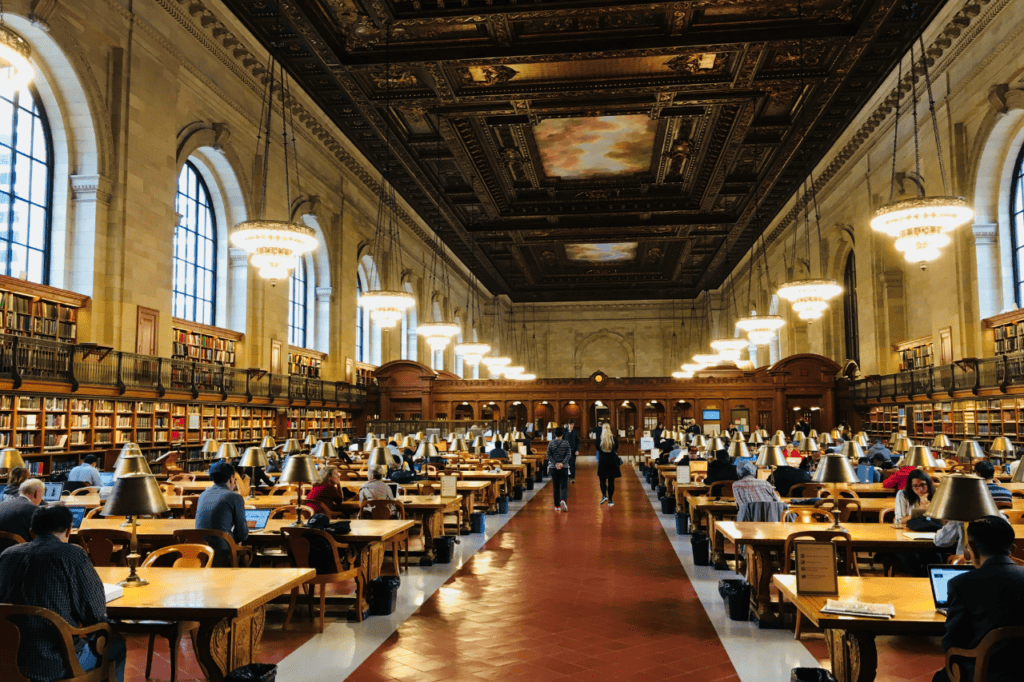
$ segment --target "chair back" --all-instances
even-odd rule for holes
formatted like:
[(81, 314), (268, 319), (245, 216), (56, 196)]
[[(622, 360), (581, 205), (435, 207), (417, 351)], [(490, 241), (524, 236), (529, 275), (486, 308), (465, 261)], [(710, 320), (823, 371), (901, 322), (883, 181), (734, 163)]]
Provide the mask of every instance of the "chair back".
[(26, 541), (18, 534), (6, 531), (0, 531), (0, 551), (1, 551), (16, 544), (20, 544)]
[(432, 484), (426, 483), (418, 485), (418, 493), (421, 495), (432, 495), (436, 494), (436, 489)]
[(182, 482), (195, 482), (196, 478), (196, 475), (192, 473), (179, 473), (171, 476), (167, 479), (169, 483)]
[(887, 523), (895, 523), (895, 508), (890, 508), (879, 511), (879, 522), (884, 524)]
[(965, 679), (969, 671), (965, 669), (964, 659), (974, 659), (973, 680), (989, 680), (989, 671), (995, 661), (1001, 679), (1015, 678), (1018, 674), (1010, 672), (1018, 669), (1017, 653), (1023, 641), (1014, 646), (1006, 640), (1024, 640), (1024, 626), (1011, 626), (993, 629), (972, 649), (951, 648), (946, 651), (945, 669), (949, 679), (955, 682)]
[(425, 473), (428, 475), (435, 475), (439, 472), (436, 466), (432, 464), (426, 464), (425, 467)]
[(151, 553), (141, 565), (141, 567), (148, 567), (161, 565), (176, 568), (212, 568), (214, 561), (214, 549), (206, 544), (175, 544), (163, 547)]
[[(323, 530), (301, 527), (288, 527), (281, 529), (287, 538), (289, 554), (296, 568), (317, 568), (318, 577), (324, 576), (324, 569), (328, 569), (327, 573), (342, 573), (348, 570), (341, 560), (341, 550), (348, 548), (344, 545), (339, 544), (331, 534)], [(313, 545), (310, 538), (317, 538), (327, 544), (331, 551), (331, 566), (313, 565), (310, 558), (313, 551)]]
[(99, 489), (95, 487), (91, 487), (87, 486), (87, 487), (78, 488), (70, 493), (70, 497), (80, 497), (99, 494)]
[(1018, 490), (1012, 490), (1011, 493), (1012, 498), (1019, 499), (1024, 499), (1024, 491)]
[(845, 555), (841, 555), (839, 566), (839, 575), (859, 575), (859, 570), (857, 566), (850, 535), (846, 532), (840, 531), (815, 530), (792, 532), (785, 540), (783, 552), (783, 573), (792, 573), (792, 555), (795, 543), (807, 541), (816, 542), (834, 542), (838, 540), (845, 549)]
[(733, 487), (734, 481), (717, 481), (719, 482), (712, 483), (709, 490), (708, 495), (714, 497), (733, 497)]
[(368, 518), (376, 520), (386, 520), (394, 518), (393, 510), (397, 510), (397, 518), (401, 519), (405, 519), (405, 512), (404, 505), (401, 501), (388, 499), (388, 500), (361, 500), (357, 518)]
[(278, 496), (296, 492), (297, 488), (295, 485), (283, 484), (281, 485), (275, 485), (270, 489), (268, 494), (272, 496)]
[(691, 476), (692, 481), (695, 483), (702, 483), (706, 479), (707, 475), (706, 473), (696, 473)]
[(295, 519), (298, 512), (303, 520), (307, 520), (313, 516), (314, 512), (313, 508), (305, 505), (297, 510), (297, 505), (286, 505), (272, 509), (269, 519)]
[(739, 505), (736, 520), (738, 522), (781, 522), (786, 509), (787, 505), (780, 501), (751, 501)]
[(88, 510), (84, 518), (89, 519), (98, 517), (102, 515), (103, 507), (95, 507), (95, 508)]
[(833, 515), (838, 517), (841, 523), (848, 522), (851, 516), (855, 512), (860, 513), (861, 508), (860, 499), (855, 500), (846, 498), (821, 498), (815, 504), (815, 506), (830, 511)]
[(239, 546), (231, 535), (223, 531), (207, 529), (180, 529), (172, 532), (179, 544), (196, 544), (212, 546), (216, 551), (218, 545), (227, 547), (225, 555), (229, 561), (231, 568), (239, 568)]
[[(74, 628), (58, 614), (45, 608), (19, 605), (0, 604), (0, 639), (3, 643), (4, 656), (0, 656), (0, 678), (6, 682), (31, 682), (18, 668), (18, 652), (22, 638), (22, 629), (28, 619), (43, 619), (53, 627), (48, 629), (54, 636), (54, 641), (59, 643), (57, 650), (65, 670), (70, 670), (72, 676), (60, 682), (105, 682), (113, 678), (113, 664), (107, 660), (106, 653), (112, 633), (112, 627), (105, 622), (82, 628)], [(73, 637), (96, 633), (95, 648), (100, 656), (99, 665), (93, 670), (85, 672), (78, 660)]]
[(445, 475), (455, 476), (459, 480), (464, 480), (464, 474), (461, 470), (455, 469), (446, 469), (442, 472), (444, 476)]
[(182, 497), (183, 509), (183, 518), (188, 519), (195, 519), (197, 511), (200, 495), (191, 495)]
[(829, 511), (815, 508), (799, 508), (797, 509), (792, 509), (786, 514), (785, 521), (790, 523), (794, 522), (801, 523), (834, 523), (835, 519)]
[(163, 495), (179, 496), (183, 495), (183, 487), (168, 483), (158, 485)]
[(1018, 525), (1022, 523), (1022, 519), (1024, 519), (1024, 509), (1017, 510), (1011, 509), (1009, 510), (1005, 510), (1003, 513), (1007, 518), (1011, 524)]
[(799, 483), (792, 486), (789, 491), (789, 496), (798, 498), (817, 497), (820, 490), (824, 488), (823, 484), (817, 483)]
[(127, 531), (111, 529), (87, 529), (78, 531), (79, 542), (86, 551), (93, 565), (99, 567), (122, 567), (127, 566), (125, 547), (131, 542), (131, 533)]
[(819, 491), (818, 496), (823, 499), (830, 498), (852, 499), (856, 500), (860, 499), (859, 494), (855, 491), (844, 489), (834, 489), (824, 488)]

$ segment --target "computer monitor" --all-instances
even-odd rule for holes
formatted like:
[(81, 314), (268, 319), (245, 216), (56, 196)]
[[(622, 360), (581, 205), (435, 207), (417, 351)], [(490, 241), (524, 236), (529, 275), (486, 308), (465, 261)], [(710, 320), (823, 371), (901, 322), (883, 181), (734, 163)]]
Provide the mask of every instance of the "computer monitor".
[(101, 480), (101, 487), (108, 487), (114, 485), (115, 477), (115, 472), (99, 472)]
[(60, 500), (64, 487), (64, 483), (60, 482), (57, 483), (49, 482), (48, 483), (44, 483), (45, 489), (43, 501), (48, 502), (55, 502)]
[(83, 507), (68, 507), (71, 512), (73, 521), (72, 525), (74, 529), (78, 529), (80, 526), (87, 512), (87, 508)]
[(248, 509), (244, 510), (249, 530), (263, 530), (267, 524), (272, 510), (268, 509)]

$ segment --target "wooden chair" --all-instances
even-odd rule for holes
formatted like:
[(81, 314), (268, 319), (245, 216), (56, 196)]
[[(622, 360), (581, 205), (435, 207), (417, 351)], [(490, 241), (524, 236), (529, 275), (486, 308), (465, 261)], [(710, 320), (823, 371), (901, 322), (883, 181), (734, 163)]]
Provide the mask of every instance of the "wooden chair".
[(334, 511), (324, 502), (320, 500), (313, 500), (305, 499), (303, 503), (304, 505), (312, 510), (314, 514), (323, 514), (331, 519), (344, 518), (348, 517), (343, 513)]
[(1013, 490), (1011, 493), (1012, 498), (1019, 499), (1024, 499), (1024, 491), (1017, 490)]
[(788, 511), (785, 517), (785, 522), (810, 523), (834, 523), (834, 517), (829, 511), (815, 508), (796, 508)]
[(428, 483), (423, 483), (418, 485), (418, 495), (432, 495), (437, 494), (437, 490), (432, 484)]
[(855, 512), (859, 515), (861, 510), (860, 499), (838, 498), (821, 498), (815, 504), (816, 509), (822, 507), (826, 510), (831, 512), (834, 516), (838, 516), (841, 523), (845, 523), (849, 521), (851, 515)]
[(88, 510), (84, 518), (89, 519), (99, 517), (101, 516), (104, 507), (95, 507), (95, 508)]
[(1018, 525), (1022, 523), (1024, 519), (1024, 509), (1020, 510), (1011, 510), (1004, 510), (1003, 513), (1008, 519), (1011, 524)]
[(860, 496), (855, 491), (843, 489), (834, 489), (824, 488), (819, 491), (818, 496), (823, 499), (831, 498), (850, 499), (859, 500)]
[(129, 531), (110, 529), (89, 529), (87, 530), (79, 530), (78, 535), (79, 544), (84, 548), (92, 564), (98, 567), (127, 567), (127, 549), (130, 543), (131, 535)]
[[(149, 635), (145, 678), (150, 679), (155, 640), (158, 635), (167, 639), (169, 647), (170, 682), (178, 682), (178, 659), (182, 639), (194, 631), (198, 631), (199, 623), (194, 621), (174, 621), (124, 621), (118, 624), (118, 630), (125, 633)], [(206, 544), (177, 544), (161, 548), (149, 555), (140, 567), (148, 567), (169, 562), (172, 568), (213, 568), (214, 549)]]
[(196, 482), (196, 475), (192, 473), (179, 473), (171, 476), (167, 479), (169, 483), (182, 482)]
[(200, 496), (198, 495), (191, 495), (182, 497), (183, 509), (183, 514), (182, 518), (187, 519), (195, 519)]
[(717, 498), (724, 497), (733, 497), (733, 485), (734, 481), (719, 481), (711, 484), (708, 494), (708, 496)]
[[(357, 518), (368, 518), (376, 520), (386, 520), (395, 518), (406, 519), (404, 504), (397, 500), (361, 500)], [(393, 567), (396, 575), (401, 573), (398, 560), (398, 549), (404, 545), (404, 562), (406, 571), (408, 571), (409, 559), (409, 534), (407, 530), (389, 540), (386, 544), (390, 544), (392, 552)]]
[(436, 466), (432, 464), (428, 464), (424, 467), (426, 475), (431, 476), (438, 474), (438, 470)]
[(895, 508), (890, 508), (879, 511), (879, 522), (883, 524), (895, 522)]
[[(287, 505), (273, 509), (268, 519), (295, 519), (297, 512), (297, 505)], [(301, 514), (302, 520), (307, 520), (312, 517), (315, 512), (313, 508), (309, 506), (303, 505), (297, 513)]]
[[(109, 623), (103, 622), (82, 628), (73, 627), (58, 614), (45, 608), (6, 604), (0, 604), (0, 641), (4, 642), (3, 648), (5, 655), (0, 656), (0, 679), (10, 682), (30, 682), (29, 678), (23, 676), (18, 667), (18, 657), (15, 652), (22, 638), (21, 629), (27, 616), (45, 619), (53, 626), (54, 642), (58, 644), (56, 652), (65, 668), (71, 671), (72, 677), (63, 679), (59, 682), (107, 682), (114, 679), (114, 665), (107, 657), (107, 651), (112, 635), (112, 628)], [(77, 656), (73, 637), (90, 637), (96, 635), (95, 649), (99, 657), (99, 664), (93, 671), (84, 671)]]
[(231, 535), (223, 531), (206, 529), (176, 529), (173, 534), (179, 544), (193, 544), (210, 545), (209, 539), (213, 538), (221, 540), (228, 546), (231, 568), (247, 567), (251, 565), (253, 556), (251, 548), (236, 543)]
[(997, 509), (1004, 510), (1009, 510), (1013, 509), (1013, 504), (1012, 500), (997, 500), (995, 502)]
[(805, 483), (797, 483), (791, 487), (788, 493), (790, 497), (802, 498), (817, 497), (820, 490), (824, 488), (824, 485), (820, 483)]
[[(845, 549), (845, 553), (839, 561), (839, 574), (858, 576), (859, 570), (853, 549), (850, 535), (846, 532), (828, 531), (798, 531), (789, 535), (786, 539), (783, 550), (783, 573), (792, 573), (792, 554), (794, 549), (793, 545), (797, 542), (811, 541), (816, 542), (830, 542), (841, 541)], [(794, 638), (800, 640), (802, 624), (802, 615), (797, 609)]]
[(183, 496), (183, 488), (179, 486), (169, 483), (165, 483), (159, 485), (161, 491), (163, 495), (179, 496)]
[(93, 487), (82, 487), (84, 488), (79, 488), (71, 492), (69, 496), (72, 497), (80, 497), (99, 494), (99, 488)]
[(694, 473), (691, 478), (694, 483), (703, 483), (707, 476), (707, 473)]
[[(311, 538), (318, 538), (330, 547), (333, 561), (333, 572), (318, 574), (305, 583), (309, 593), (309, 606), (310, 620), (313, 620), (313, 603), (316, 585), (320, 585), (320, 607), (319, 632), (323, 633), (326, 602), (326, 585), (352, 580), (356, 583), (356, 602), (361, 605), (364, 586), (361, 572), (354, 564), (354, 555), (350, 554), (348, 546), (338, 543), (333, 536), (323, 530), (299, 527), (287, 527), (282, 529), (287, 538), (290, 556), (294, 565), (299, 568), (310, 568)], [(296, 587), (291, 592), (289, 606), (284, 625), (286, 629), (291, 621), (300, 588)], [(363, 616), (361, 608), (357, 608), (357, 620), (361, 622)], [(344, 553), (346, 561), (341, 560)]]
[(21, 536), (11, 532), (5, 531), (0, 531), (0, 552), (14, 545), (23, 543), (26, 541)]
[(275, 496), (285, 495), (297, 492), (297, 487), (294, 485), (281, 484), (283, 485), (276, 485), (270, 488), (268, 495)]
[(446, 469), (442, 472), (442, 475), (455, 476), (459, 480), (464, 480), (464, 474), (461, 470), (453, 469)]
[[(946, 651), (945, 671), (951, 682), (959, 682), (963, 677), (963, 658), (973, 659), (975, 663), (973, 680), (987, 680), (991, 658), (995, 645), (1010, 639), (1024, 640), (1024, 626), (1014, 626), (994, 629), (987, 634), (974, 649), (951, 648)], [(1013, 653), (1006, 650), (1011, 648), (1017, 649), (1008, 644), (1000, 648), (1002, 656), (1013, 656)]]

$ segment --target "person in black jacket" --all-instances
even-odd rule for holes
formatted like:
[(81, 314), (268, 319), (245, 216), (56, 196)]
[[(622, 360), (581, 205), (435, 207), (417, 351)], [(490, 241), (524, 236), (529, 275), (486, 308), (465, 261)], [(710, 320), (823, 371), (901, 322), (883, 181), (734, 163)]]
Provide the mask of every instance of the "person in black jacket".
[(810, 468), (812, 462), (812, 458), (808, 456), (803, 458), (799, 467), (785, 466), (777, 467), (772, 475), (772, 482), (781, 497), (789, 497), (789, 492), (791, 487), (800, 483), (811, 482)]
[(602, 497), (600, 504), (607, 503), (610, 508), (614, 506), (615, 479), (621, 477), (620, 462), (617, 452), (618, 442), (612, 433), (610, 425), (604, 424), (601, 436), (597, 441), (598, 474)]
[(715, 459), (708, 463), (708, 468), (707, 475), (704, 482), (706, 486), (718, 481), (737, 481), (739, 478), (735, 465), (731, 462), (727, 450), (720, 450), (716, 452)]
[(659, 422), (656, 427), (652, 432), (654, 448), (659, 448), (661, 444), (662, 437), (663, 431), (664, 433), (663, 425)]
[(801, 432), (806, 436), (808, 436), (811, 430), (810, 424), (802, 418), (797, 421), (795, 425), (795, 429)]
[[(998, 628), (1024, 625), (1024, 567), (1017, 566), (1010, 557), (1015, 537), (1012, 526), (1001, 516), (986, 516), (970, 523), (967, 528), (968, 545), (975, 570), (953, 578), (948, 585), (949, 603), (942, 648), (947, 651), (952, 648), (973, 649), (991, 631)], [(1019, 648), (1019, 640), (1009, 639), (995, 645), (991, 654), (986, 682), (1009, 682), (1022, 679), (1015, 649)], [(974, 680), (974, 660), (954, 658), (954, 664), (959, 664), (963, 674), (961, 679)], [(934, 675), (933, 682), (949, 682), (949, 678), (944, 668)]]
[(564, 440), (569, 444), (572, 454), (570, 465), (570, 481), (575, 484), (576, 462), (576, 458), (579, 454), (580, 446), (580, 439), (579, 432), (575, 430), (575, 425), (574, 421), (569, 421), (566, 429), (564, 433)]

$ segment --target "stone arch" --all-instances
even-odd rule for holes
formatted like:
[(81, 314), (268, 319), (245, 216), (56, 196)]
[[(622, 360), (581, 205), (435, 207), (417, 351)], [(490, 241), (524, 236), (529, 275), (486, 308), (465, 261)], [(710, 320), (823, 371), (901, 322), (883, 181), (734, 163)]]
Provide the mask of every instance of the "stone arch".
[[(625, 362), (627, 369), (627, 376), (635, 376), (635, 356), (631, 340), (621, 333), (605, 329), (601, 329), (590, 334), (577, 341), (574, 359), (575, 377), (584, 377), (584, 360), (587, 350), (596, 344), (602, 342), (610, 343), (621, 349), (625, 357)], [(605, 371), (610, 371), (606, 368), (593, 368)]]

